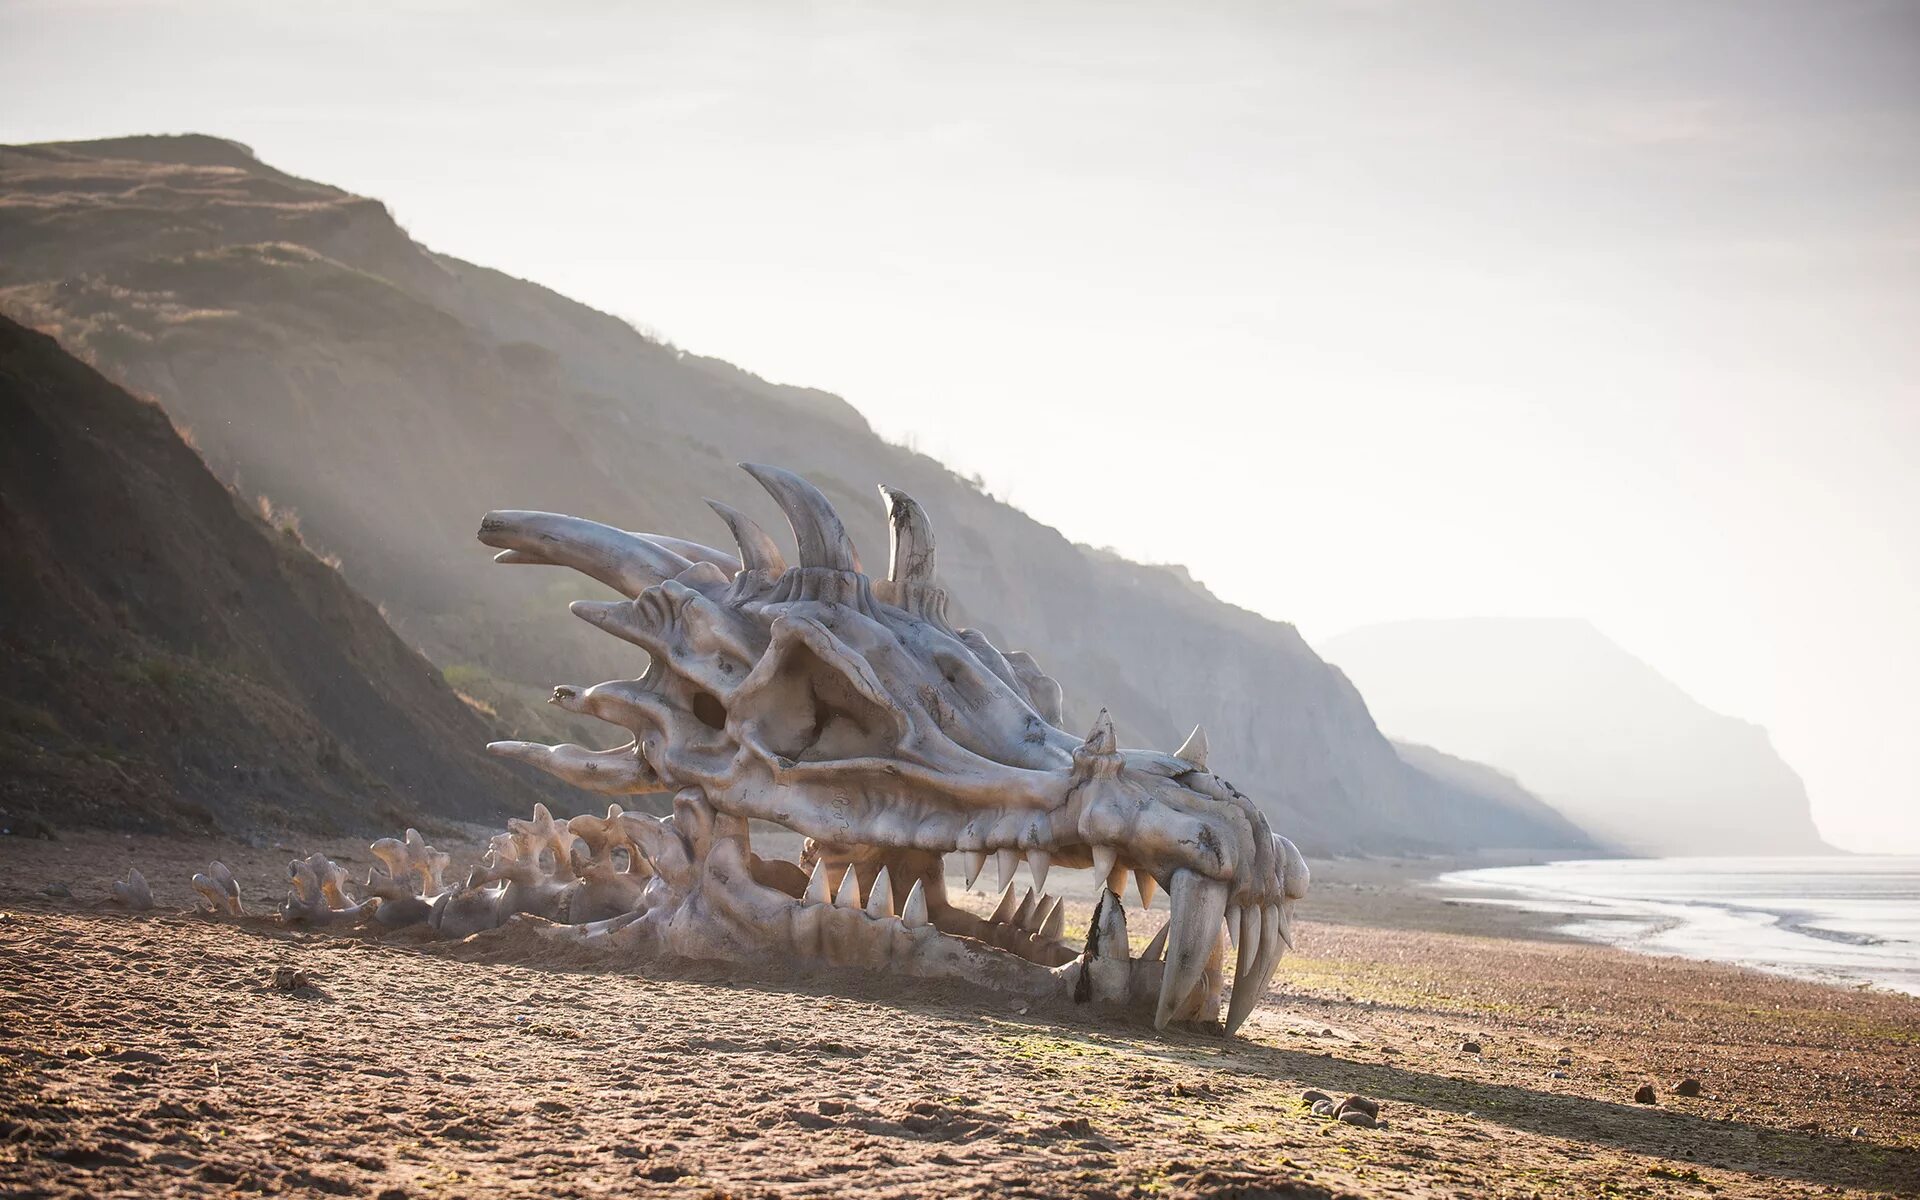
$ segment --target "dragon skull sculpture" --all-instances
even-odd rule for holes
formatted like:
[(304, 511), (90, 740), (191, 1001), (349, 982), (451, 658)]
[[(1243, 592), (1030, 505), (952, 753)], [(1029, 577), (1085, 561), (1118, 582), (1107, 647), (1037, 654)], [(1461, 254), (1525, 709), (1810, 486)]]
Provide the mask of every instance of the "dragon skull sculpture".
[[(978, 632), (949, 625), (928, 517), (906, 493), (883, 486), (892, 550), (885, 580), (868, 577), (838, 514), (820, 491), (791, 471), (745, 464), (786, 514), (798, 546), (797, 566), (751, 518), (713, 501), (740, 553), (544, 512), (493, 511), (478, 532), (500, 562), (568, 566), (617, 590), (626, 600), (574, 602), (574, 614), (647, 652), (652, 662), (640, 679), (555, 688), (553, 703), (628, 730), (633, 740), (609, 751), (502, 741), (490, 748), (604, 796), (672, 792), (673, 814), (662, 819), (619, 809), (560, 825), (542, 810), (500, 839), (467, 885), (420, 898), (443, 933), (471, 932), (521, 910), (555, 916), (571, 937), (629, 940), (685, 957), (753, 961), (770, 954), (926, 976), (958, 976), (1011, 992), (1151, 1007), (1155, 1022), (1217, 1019), (1229, 940), (1238, 947), (1226, 1028), (1234, 1032), (1259, 1000), (1292, 936), (1292, 906), (1307, 890), (1307, 864), (1248, 798), (1206, 767), (1206, 738), (1198, 729), (1175, 754), (1119, 748), (1104, 710), (1085, 739), (1063, 731), (1061, 690), (1026, 653), (1003, 653)], [(1106, 884), (1083, 952), (1060, 943), (1064, 911), (1044, 886), (1053, 867), (1091, 868)], [(1156, 945), (1132, 957), (1120, 895), (1130, 871), (1145, 901), (1163, 886), (1172, 914)], [(986, 920), (950, 902), (942, 860), (960, 854), (969, 888), (993, 858), (1003, 893)], [(799, 863), (759, 858), (750, 848), (749, 820), (769, 821), (806, 837)], [(437, 887), (414, 847), (384, 853), (387, 883), (410, 875)], [(1024, 862), (1033, 886), (1017, 900), (1013, 875)]]

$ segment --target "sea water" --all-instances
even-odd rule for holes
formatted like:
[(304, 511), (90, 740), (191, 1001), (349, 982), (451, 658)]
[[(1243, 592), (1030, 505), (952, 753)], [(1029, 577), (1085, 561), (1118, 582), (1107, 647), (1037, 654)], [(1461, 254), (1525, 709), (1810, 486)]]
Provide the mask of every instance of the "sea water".
[(1441, 877), (1440, 884), (1504, 894), (1504, 898), (1480, 896), (1479, 902), (1509, 904), (1563, 916), (1562, 932), (1643, 952), (1723, 961), (1840, 984), (1868, 983), (1920, 996), (1920, 856), (1856, 856), (1587, 860), (1453, 872)]

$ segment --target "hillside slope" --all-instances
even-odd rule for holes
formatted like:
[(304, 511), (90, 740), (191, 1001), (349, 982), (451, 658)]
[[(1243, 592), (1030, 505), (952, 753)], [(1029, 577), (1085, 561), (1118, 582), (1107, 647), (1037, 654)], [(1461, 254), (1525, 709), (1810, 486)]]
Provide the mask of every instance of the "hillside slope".
[(252, 832), (282, 828), (391, 831), (433, 816), (481, 819), (524, 808), (537, 794), (483, 754), (488, 729), (421, 657), (385, 626), (377, 611), (292, 535), (243, 510), (178, 435), (159, 406), (137, 400), (64, 352), (53, 340), (0, 317), (0, 825), (15, 832), (49, 824)]
[[(496, 569), (472, 540), (478, 515), (494, 507), (549, 509), (704, 540), (726, 536), (701, 497), (723, 499), (779, 530), (779, 515), (734, 462), (771, 461), (807, 474), (837, 503), (870, 564), (886, 554), (877, 483), (905, 487), (932, 515), (956, 615), (1004, 646), (1031, 649), (1067, 689), (1069, 724), (1084, 725), (1106, 705), (1130, 744), (1174, 748), (1196, 722), (1208, 727), (1217, 764), (1267, 805), (1278, 826), (1313, 849), (1447, 849), (1480, 843), (1564, 845), (1565, 829), (1495, 802), (1462, 824), (1457, 791), (1403, 762), (1375, 727), (1358, 693), (1314, 654), (1293, 628), (1220, 603), (1178, 570), (1145, 567), (1072, 545), (1053, 530), (984, 495), (934, 461), (880, 441), (849, 405), (820, 391), (772, 385), (726, 364), (685, 354), (546, 289), (422, 249), (375, 202), (284, 176), (219, 138), (179, 137), (0, 149), (0, 308), (43, 328), (173, 411), (223, 478), (298, 513), (305, 531), (416, 645), (533, 737), (559, 732), (536, 701), (553, 682), (590, 682), (632, 673), (639, 659), (566, 615), (564, 602), (589, 588), (552, 572)], [(1127, 466), (1116, 466), (1114, 487), (1143, 485)], [(1175, 471), (1158, 485), (1189, 486)]]
[(1363, 687), (1382, 726), (1393, 734), (1447, 747), (1502, 769), (1601, 839), (1640, 854), (1790, 854), (1830, 852), (1812, 823), (1806, 789), (1758, 725), (1710, 711), (1584, 620), (1481, 619), (1401, 622), (1363, 628), (1324, 643), (1324, 652)]

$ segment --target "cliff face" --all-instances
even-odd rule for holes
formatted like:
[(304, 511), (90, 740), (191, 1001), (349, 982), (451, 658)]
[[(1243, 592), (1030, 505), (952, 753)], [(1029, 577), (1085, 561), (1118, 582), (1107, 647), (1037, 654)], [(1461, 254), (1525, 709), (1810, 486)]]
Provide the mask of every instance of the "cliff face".
[[(631, 528), (725, 540), (702, 496), (731, 502), (777, 530), (782, 521), (735, 461), (771, 461), (807, 474), (838, 504), (871, 564), (886, 554), (877, 483), (905, 487), (932, 515), (956, 616), (1009, 648), (1030, 648), (1066, 688), (1070, 724), (1085, 725), (1106, 705), (1130, 744), (1174, 748), (1196, 722), (1208, 727), (1215, 763), (1267, 806), (1280, 828), (1314, 849), (1435, 849), (1467, 846), (1448, 817), (1460, 794), (1395, 755), (1352, 687), (1308, 648), (1293, 628), (1220, 603), (1175, 570), (1141, 566), (1083, 548), (980, 492), (932, 460), (880, 441), (851, 406), (820, 391), (772, 385), (724, 363), (685, 354), (540, 287), (425, 250), (400, 231), (378, 203), (272, 172), (231, 142), (191, 137), (0, 149), (0, 308), (45, 329), (175, 413), (219, 474), (299, 515), (304, 530), (414, 643), (531, 737), (564, 732), (537, 700), (552, 683), (610, 679), (639, 669), (563, 609), (592, 586), (554, 572), (494, 568), (472, 539), (479, 515), (496, 506), (564, 511)], [(1564, 845), (1565, 829), (1498, 802), (1501, 844)], [(607, 743), (609, 731), (571, 727), (570, 737)], [(1177, 471), (1139, 486), (1188, 487)]]
[(289, 533), (244, 510), (178, 435), (160, 407), (137, 400), (64, 352), (53, 340), (0, 317), (0, 827), (88, 824), (140, 828), (393, 830), (432, 816), (490, 819), (528, 804), (537, 794), (482, 753), (487, 728), (424, 659), (389, 630), (375, 609)]
[(1398, 622), (1358, 630), (1325, 643), (1326, 656), (1357, 681), (1382, 727), (1393, 734), (1447, 747), (1502, 769), (1600, 839), (1632, 852), (1658, 855), (1831, 853), (1812, 823), (1804, 784), (1773, 748), (1763, 727), (1710, 711), (1583, 620), (1484, 620)]

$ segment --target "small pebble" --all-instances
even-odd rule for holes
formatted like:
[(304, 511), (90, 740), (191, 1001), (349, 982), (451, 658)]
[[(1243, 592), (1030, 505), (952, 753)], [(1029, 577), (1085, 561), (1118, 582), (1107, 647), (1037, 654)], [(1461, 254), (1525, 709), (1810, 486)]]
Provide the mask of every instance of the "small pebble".
[(1643, 1084), (1638, 1089), (1634, 1095), (1635, 1102), (1643, 1104), (1651, 1105), (1656, 1103), (1656, 1094), (1651, 1085)]
[(1568, 1077), (1566, 1072), (1559, 1070), (1553, 1070), (1548, 1073), (1548, 1077), (1552, 1079), (1564, 1079)]
[(1702, 1083), (1697, 1079), (1689, 1077), (1682, 1080), (1672, 1089), (1675, 1093), (1682, 1096), (1691, 1097), (1699, 1096), (1703, 1089)]
[(1572, 1064), (1572, 1059), (1565, 1057), (1563, 1057), (1556, 1060), (1556, 1065), (1560, 1067), (1570, 1067)]
[(1359, 1109), (1349, 1109), (1340, 1113), (1337, 1119), (1347, 1124), (1365, 1128), (1373, 1128), (1376, 1124), (1375, 1117)]
[(1864, 1131), (1862, 1127), (1858, 1126), (1853, 1126), (1850, 1130), (1850, 1136), (1855, 1137), (1860, 1137), (1864, 1135)]
[(41, 889), (42, 894), (55, 898), (71, 898), (73, 894), (70, 888), (64, 884), (54, 883)]
[(1478, 1042), (1470, 1041), (1461, 1042), (1458, 1048), (1461, 1053), (1472, 1054), (1481, 1054), (1482, 1048)]
[(1302, 1092), (1301, 1100), (1307, 1103), (1312, 1104), (1322, 1101), (1331, 1103), (1332, 1099), (1328, 1094), (1314, 1089), (1309, 1089)]
[(1312, 1112), (1321, 1116), (1333, 1116), (1335, 1111), (1331, 1100), (1323, 1099), (1312, 1104)]

